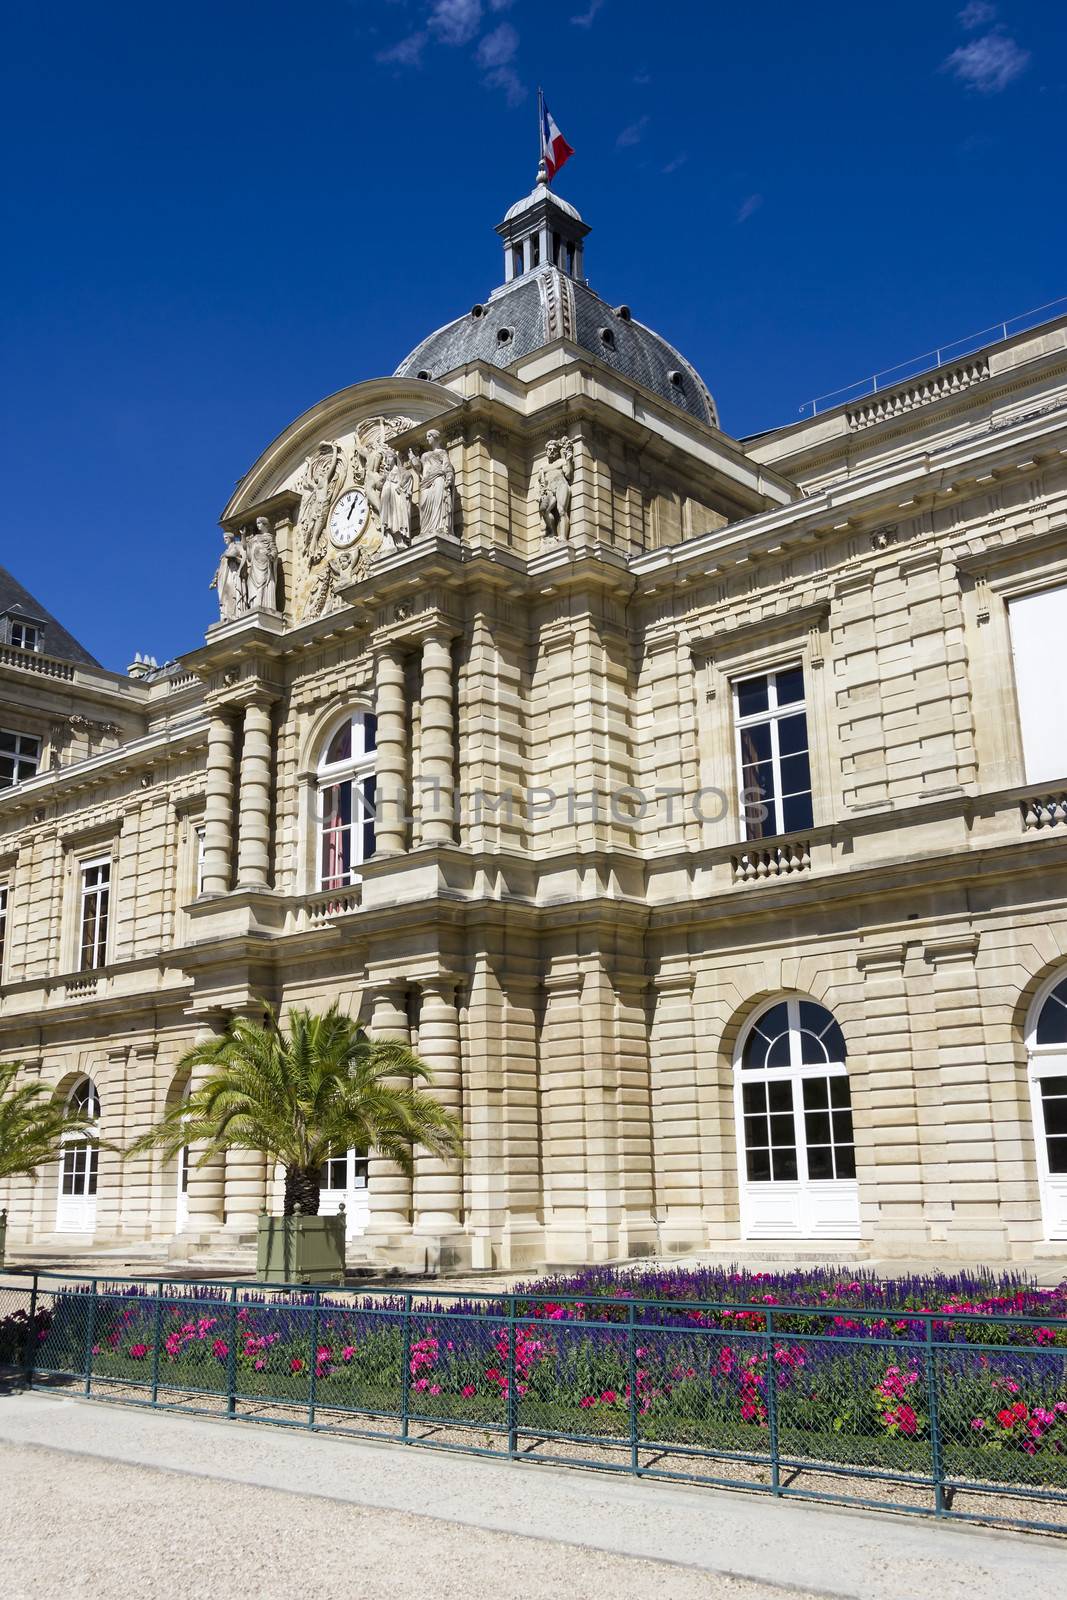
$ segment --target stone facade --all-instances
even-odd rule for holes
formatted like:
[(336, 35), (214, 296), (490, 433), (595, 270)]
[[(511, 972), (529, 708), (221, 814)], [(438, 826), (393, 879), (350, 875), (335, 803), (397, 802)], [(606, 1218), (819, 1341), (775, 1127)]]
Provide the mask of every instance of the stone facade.
[[(91, 1077), (106, 1139), (124, 1144), (185, 1089), (177, 1064), (194, 1039), (260, 1002), (344, 1006), (378, 1033), (410, 1038), (436, 1071), (436, 1092), (464, 1118), (463, 1170), (419, 1156), (413, 1183), (373, 1154), (354, 1255), (508, 1268), (783, 1239), (836, 1239), (877, 1256), (1019, 1260), (1067, 1246), (1027, 1051), (1034, 1003), (1067, 968), (1067, 746), (1052, 781), (1028, 782), (1009, 620), (1012, 599), (1067, 584), (1067, 320), (1043, 325), (885, 393), (740, 442), (563, 336), (502, 367), (478, 358), (434, 380), (408, 375), (356, 384), (296, 420), (242, 479), (222, 519), (232, 533), (267, 518), (280, 568), (277, 605), (218, 623), (181, 663), (118, 675), (38, 649), (0, 646), (0, 725), (40, 739), (39, 771), (0, 792), (0, 884), (7, 889), (0, 1048), (64, 1096)], [(103, 1151), (94, 1194), (62, 1194), (61, 1168), (1, 1190), (12, 1244), (173, 1239), (191, 1249), (249, 1229), (278, 1186), (259, 1158), (240, 1154), (181, 1174), (152, 1156), (127, 1164)], [(827, 1008), (845, 1038), (856, 1167), (820, 1184), (808, 1149), (809, 1207), (792, 1182), (745, 1166), (742, 1048), (748, 1027), (783, 997)], [(307, 465), (324, 440), (349, 467), (323, 490), (326, 517), (347, 484), (367, 482), (384, 426), (400, 461), (439, 429), (456, 479), (452, 532), (376, 543), (374, 502), (351, 562), (311, 526)], [(736, 686), (801, 669), (811, 820), (753, 836)], [(323, 844), (327, 745), (342, 721), (376, 716), (374, 850), (358, 863)], [(548, 537), (539, 488), (559, 439), (572, 450), (568, 538)], [(86, 943), (86, 864), (107, 864), (107, 924), (94, 959)], [(814, 1138), (796, 1100), (793, 1146)]]

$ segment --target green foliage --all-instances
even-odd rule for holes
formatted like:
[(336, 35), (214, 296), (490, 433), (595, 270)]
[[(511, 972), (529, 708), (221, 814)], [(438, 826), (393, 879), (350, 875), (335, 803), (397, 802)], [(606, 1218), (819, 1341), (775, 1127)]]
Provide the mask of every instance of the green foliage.
[(16, 1061), (0, 1065), (0, 1179), (22, 1176), (35, 1177), (38, 1168), (57, 1158), (64, 1139), (72, 1135), (80, 1135), (87, 1139), (93, 1134), (94, 1124), (80, 1113), (72, 1112), (67, 1105), (55, 1099), (51, 1089), (38, 1081), (17, 1082), (22, 1063)]
[(432, 1084), (432, 1071), (403, 1042), (371, 1039), (360, 1025), (333, 1006), (323, 1014), (291, 1007), (284, 1031), (268, 1007), (265, 1025), (243, 1018), (233, 1019), (226, 1034), (192, 1048), (179, 1064), (197, 1077), (206, 1067), (211, 1074), (129, 1149), (129, 1156), (158, 1147), (171, 1159), (185, 1146), (195, 1147), (197, 1166), (229, 1148), (260, 1151), (285, 1168), (287, 1215), (300, 1203), (305, 1212), (317, 1210), (318, 1172), (329, 1157), (350, 1148), (373, 1149), (410, 1175), (413, 1169), (413, 1147), (420, 1146), (442, 1159), (458, 1159), (462, 1149), (461, 1130), (455, 1117), (421, 1086)]

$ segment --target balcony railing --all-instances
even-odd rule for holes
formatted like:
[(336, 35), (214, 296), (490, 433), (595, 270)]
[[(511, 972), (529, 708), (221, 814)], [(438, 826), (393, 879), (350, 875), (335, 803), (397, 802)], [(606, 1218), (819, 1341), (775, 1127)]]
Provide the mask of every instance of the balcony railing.
[(811, 849), (808, 841), (790, 840), (764, 849), (754, 848), (732, 857), (732, 874), (734, 882), (748, 883), (800, 873), (811, 869)]

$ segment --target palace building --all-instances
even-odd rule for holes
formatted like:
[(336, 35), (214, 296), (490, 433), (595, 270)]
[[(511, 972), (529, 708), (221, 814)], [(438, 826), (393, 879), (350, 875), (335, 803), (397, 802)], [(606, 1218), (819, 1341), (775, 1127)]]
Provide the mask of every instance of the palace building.
[[(14, 578), (0, 573), (0, 1054), (97, 1118), (102, 1139), (120, 1148), (187, 1092), (182, 1053), (241, 1013), (337, 1001), (378, 1034), (412, 1040), (467, 1132), (463, 1167), (418, 1155), (413, 1181), (370, 1151), (338, 1152), (325, 1173), (324, 1210), (346, 1204), (352, 1261), (510, 1269), (678, 1252), (787, 1249), (940, 1260), (1022, 1261), (1067, 1248), (1067, 317), (1047, 322), (752, 439), (729, 437), (703, 379), (668, 342), (586, 281), (587, 224), (542, 181), (499, 224), (504, 260), (498, 288), (422, 341), (391, 376), (356, 383), (295, 419), (242, 478), (222, 516), (217, 622), (180, 661), (107, 672)], [(10, 1251), (132, 1247), (205, 1264), (241, 1250), (281, 1185), (259, 1156), (130, 1160), (75, 1140), (37, 1181), (0, 1184)]]

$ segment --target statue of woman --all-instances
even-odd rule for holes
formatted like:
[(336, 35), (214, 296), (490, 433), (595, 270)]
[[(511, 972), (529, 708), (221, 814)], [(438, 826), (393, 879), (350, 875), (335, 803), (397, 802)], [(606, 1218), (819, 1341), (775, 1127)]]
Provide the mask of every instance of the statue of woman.
[(382, 453), (379, 515), (382, 534), (396, 548), (410, 545), (411, 525), (412, 475), (408, 466), (401, 462), (395, 450), (387, 447)]
[(221, 621), (235, 620), (247, 609), (246, 582), (246, 557), (243, 545), (232, 530), (224, 530), (224, 547), (214, 576), (209, 586), (217, 591)]
[(249, 609), (262, 609), (277, 611), (278, 551), (269, 520), (264, 516), (256, 519), (255, 530), (247, 540), (246, 557), (247, 604)]
[(453, 536), (455, 472), (446, 450), (440, 446), (441, 433), (431, 429), (427, 434), (428, 450), (420, 457), (413, 451), (409, 451), (409, 461), (420, 482), (419, 509), (421, 537)]
[(546, 539), (568, 541), (570, 534), (571, 486), (574, 473), (574, 447), (571, 439), (548, 439), (545, 447), (546, 465), (538, 472), (538, 507), (542, 520)]

